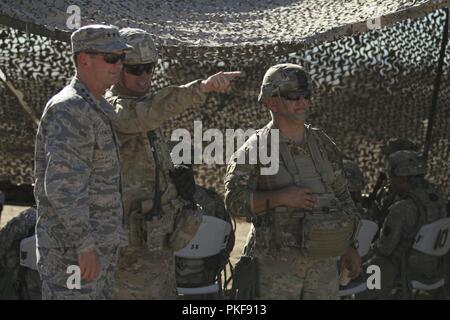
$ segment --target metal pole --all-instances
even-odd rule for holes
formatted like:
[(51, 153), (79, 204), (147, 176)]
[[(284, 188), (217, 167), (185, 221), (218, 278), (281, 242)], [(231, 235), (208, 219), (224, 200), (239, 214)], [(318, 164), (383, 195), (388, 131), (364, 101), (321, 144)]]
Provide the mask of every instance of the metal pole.
[(446, 16), (444, 24), (442, 40), (437, 72), (434, 87), (433, 97), (428, 119), (428, 125), (425, 139), (425, 143), (423, 157), (423, 161), (427, 162), (431, 145), (432, 136), (432, 132), (437, 112), (437, 105), (440, 87), (443, 69), (446, 48), (448, 41), (448, 32), (449, 12), (448, 8), (443, 8)]

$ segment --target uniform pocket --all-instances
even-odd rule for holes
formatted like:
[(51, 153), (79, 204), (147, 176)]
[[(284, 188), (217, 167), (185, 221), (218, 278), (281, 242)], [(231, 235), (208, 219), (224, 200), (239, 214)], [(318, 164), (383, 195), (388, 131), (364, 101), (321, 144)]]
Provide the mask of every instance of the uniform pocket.
[(341, 256), (348, 249), (355, 231), (356, 225), (355, 220), (343, 212), (335, 212), (337, 213), (321, 214), (307, 214), (305, 217), (303, 227), (303, 250), (308, 256), (316, 258), (324, 258)]
[(173, 230), (174, 216), (174, 212), (164, 212), (160, 218), (151, 220), (146, 222), (147, 244), (147, 249), (151, 252), (157, 252), (163, 250), (167, 245), (169, 234)]

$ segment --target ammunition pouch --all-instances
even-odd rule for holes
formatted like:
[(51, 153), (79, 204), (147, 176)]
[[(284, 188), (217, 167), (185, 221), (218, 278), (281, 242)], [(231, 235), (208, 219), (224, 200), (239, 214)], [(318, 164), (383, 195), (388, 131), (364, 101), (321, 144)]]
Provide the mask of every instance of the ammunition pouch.
[(303, 223), (303, 228), (302, 251), (308, 256), (316, 258), (338, 257), (345, 253), (353, 241), (355, 236), (358, 225), (358, 217), (348, 214), (342, 210), (330, 210), (326, 213), (310, 213), (306, 214)]
[(258, 295), (259, 297), (259, 284), (258, 267), (257, 258), (244, 255), (239, 258), (239, 260), (235, 266), (233, 274), (232, 293), (231, 299), (236, 300), (255, 300)]
[(175, 198), (167, 204), (162, 205), (162, 212), (159, 214), (154, 214), (155, 218), (146, 222), (147, 246), (148, 251), (153, 252), (157, 252), (163, 250), (168, 250), (171, 246), (170, 241), (170, 236), (177, 230), (177, 226), (176, 219), (180, 212), (184, 203)]
[(294, 208), (282, 207), (277, 207), (270, 213), (271, 217), (271, 225), (272, 231), (271, 248), (277, 251), (282, 247), (298, 248), (302, 249), (302, 228), (305, 212)]
[(187, 205), (177, 211), (175, 218), (174, 225), (173, 223), (174, 228), (168, 237), (168, 248), (173, 251), (177, 251), (183, 249), (189, 244), (196, 234), (201, 224), (203, 215), (203, 211), (198, 205), (194, 210), (191, 205)]
[(129, 231), (128, 233), (129, 237), (128, 244), (129, 247), (143, 247), (146, 236), (144, 216), (141, 210), (132, 210), (129, 215), (128, 227)]

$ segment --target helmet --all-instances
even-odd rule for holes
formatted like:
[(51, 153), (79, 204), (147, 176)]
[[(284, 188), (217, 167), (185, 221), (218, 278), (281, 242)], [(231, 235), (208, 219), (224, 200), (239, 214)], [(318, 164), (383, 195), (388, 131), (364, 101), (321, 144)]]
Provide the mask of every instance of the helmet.
[(348, 184), (348, 188), (350, 192), (361, 192), (364, 188), (364, 179), (362, 171), (360, 169), (356, 163), (350, 160), (343, 160), (344, 172)]
[(418, 152), (419, 150), (418, 146), (414, 143), (408, 139), (398, 138), (392, 138), (387, 141), (382, 150), (382, 151), (385, 156), (388, 156), (393, 153), (397, 151), (404, 150), (408, 150)]
[(129, 51), (127, 51), (125, 59), (124, 64), (134, 65), (139, 64), (155, 63), (157, 60), (157, 52), (156, 47), (152, 39), (151, 35), (147, 32), (141, 29), (135, 28), (124, 28), (119, 31), (120, 35), (124, 38), (128, 45), (132, 45), (133, 49)]
[(312, 87), (312, 81), (310, 76), (306, 70), (300, 65), (286, 63), (272, 66), (267, 71), (264, 76), (258, 99), (259, 102), (264, 102), (270, 97), (276, 95), (285, 96), (289, 94), (295, 94), (305, 96), (311, 95)]
[(388, 172), (397, 176), (411, 176), (422, 175), (426, 174), (426, 169), (425, 165), (416, 152), (408, 150), (401, 150), (393, 153), (389, 156), (388, 161)]

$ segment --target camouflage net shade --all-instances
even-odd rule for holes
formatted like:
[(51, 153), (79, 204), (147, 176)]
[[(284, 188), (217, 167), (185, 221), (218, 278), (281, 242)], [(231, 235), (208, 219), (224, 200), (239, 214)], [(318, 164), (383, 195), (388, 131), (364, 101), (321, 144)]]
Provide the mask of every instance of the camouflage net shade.
[[(365, 173), (368, 191), (373, 185), (378, 173), (384, 166), (381, 148), (388, 137), (409, 138), (423, 147), (436, 73), (445, 15), (443, 10), (433, 10), (449, 1), (382, 1), (381, 10), (383, 29), (368, 31), (366, 19), (371, 16), (370, 7), (377, 1), (356, 1), (350, 6), (347, 1), (258, 1), (249, 1), (237, 11), (232, 1), (216, 1), (213, 9), (208, 1), (184, 1), (152, 2), (137, 12), (134, 7), (140, 1), (132, 1), (119, 4), (109, 1), (70, 1), (82, 8), (91, 8), (82, 23), (103, 22), (141, 27), (154, 34), (160, 49), (160, 58), (154, 79), (154, 90), (173, 84), (182, 84), (222, 70), (244, 70), (245, 76), (234, 82), (234, 91), (228, 95), (211, 94), (204, 106), (196, 106), (167, 122), (164, 128), (168, 138), (174, 128), (186, 128), (193, 132), (193, 120), (202, 120), (203, 129), (216, 128), (224, 132), (226, 128), (260, 128), (270, 119), (269, 114), (256, 100), (263, 74), (270, 65), (282, 62), (301, 63), (309, 69), (315, 84), (315, 92), (312, 104), (310, 122), (325, 129), (347, 156), (356, 160)], [(68, 1), (45, 1), (31, 11), (27, 2), (3, 1), (0, 5), (0, 23), (5, 24), (0, 30), (0, 68), (13, 86), (24, 95), (24, 100), (38, 119), (47, 100), (67, 83), (74, 72), (70, 57), (70, 46), (66, 43), (68, 32), (66, 25)], [(0, 175), (19, 183), (32, 183), (34, 141), (36, 126), (8, 88), (0, 82)], [(449, 120), (450, 112), (450, 46), (447, 46), (430, 155), (428, 177), (449, 196), (450, 136)], [(198, 165), (197, 180), (202, 185), (214, 187), (223, 193), (224, 165)], [(174, 14), (173, 24), (160, 22), (169, 20), (162, 12), (179, 12), (179, 16)], [(227, 5), (231, 8), (223, 15), (219, 9)], [(298, 13), (305, 23), (295, 23)], [(239, 18), (245, 18), (243, 24), (238, 24)], [(187, 24), (190, 12), (193, 20)], [(230, 29), (222, 33), (225, 24)], [(115, 10), (120, 11), (121, 15), (114, 15)], [(38, 19), (45, 12), (45, 19)]]
[[(135, 26), (146, 30), (155, 36), (158, 45), (181, 47), (223, 47), (264, 46), (276, 43), (292, 44), (320, 42), (345, 35), (350, 35), (357, 31), (367, 31), (366, 21), (373, 16), (382, 16), (382, 24), (387, 25), (409, 17), (419, 17), (436, 7), (448, 4), (446, 0), (281, 0), (249, 0), (245, 1), (223, 0), (155, 0), (151, 1), (139, 0), (120, 1), (112, 0), (41, 0), (37, 1), (13, 0), (3, 0), (0, 4), (0, 20), (7, 25), (26, 29), (35, 34), (39, 34), (60, 40), (67, 40), (68, 32), (78, 21), (83, 25), (94, 23), (108, 23), (120, 26)], [(80, 13), (79, 21), (75, 18), (74, 13)]]

